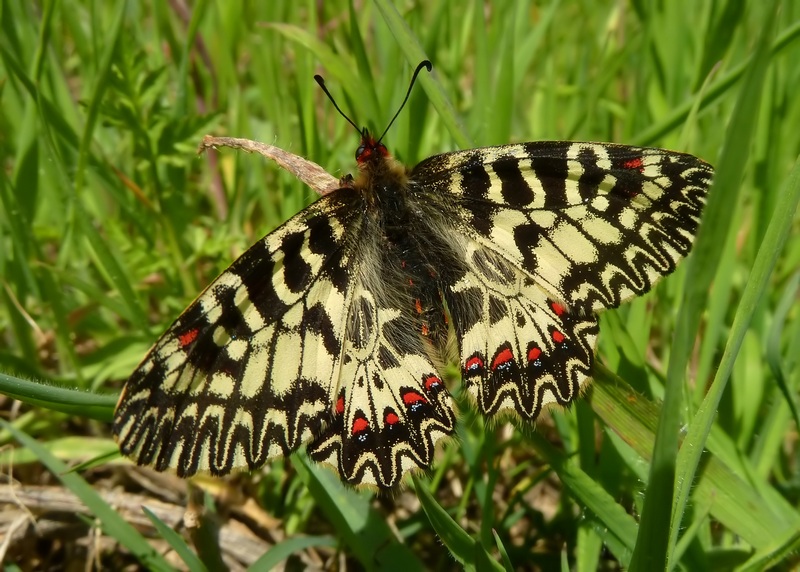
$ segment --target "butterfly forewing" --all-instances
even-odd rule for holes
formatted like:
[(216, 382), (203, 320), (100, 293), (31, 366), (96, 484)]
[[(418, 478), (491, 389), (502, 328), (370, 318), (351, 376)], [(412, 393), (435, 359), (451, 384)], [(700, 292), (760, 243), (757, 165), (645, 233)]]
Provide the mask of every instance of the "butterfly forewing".
[(270, 458), (288, 453), (319, 432), (333, 405), (338, 389), (352, 255), (345, 238), (353, 234), (357, 223), (346, 197), (335, 193), (319, 201), (253, 246), (219, 276), (188, 308), (166, 332), (129, 379), (119, 403), (113, 427), (123, 453), (158, 469), (175, 468), (183, 477), (201, 471), (222, 475), (236, 468), (261, 466)]
[(677, 262), (689, 252), (712, 175), (712, 167), (693, 156), (664, 150), (608, 144), (564, 142), (538, 142), (470, 150), (434, 156), (418, 165), (410, 175), (422, 187), (457, 195), (465, 228), (486, 248), (494, 251), (531, 276), (543, 289), (575, 310), (590, 312), (618, 306), (621, 302), (649, 290), (657, 279), (673, 271)]

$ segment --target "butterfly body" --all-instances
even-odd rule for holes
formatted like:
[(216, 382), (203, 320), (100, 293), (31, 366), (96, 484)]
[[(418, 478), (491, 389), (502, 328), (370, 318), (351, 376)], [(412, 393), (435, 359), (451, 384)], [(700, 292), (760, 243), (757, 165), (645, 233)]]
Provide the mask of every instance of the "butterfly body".
[(255, 468), (306, 443), (310, 458), (334, 466), (348, 483), (386, 488), (397, 485), (408, 471), (430, 467), (436, 445), (455, 431), (455, 411), (441, 374), (446, 363), (457, 361), (465, 388), (483, 415), (511, 413), (533, 421), (547, 404), (569, 404), (590, 377), (598, 328), (596, 313), (646, 291), (690, 250), (713, 169), (693, 156), (661, 150), (595, 143), (539, 142), (461, 151), (434, 156), (407, 170), (364, 130), (357, 156), (359, 176), (313, 204), (253, 246), (203, 292), (164, 334), (129, 380), (118, 405), (114, 428), (122, 451), (140, 463), (186, 476), (202, 471), (223, 475), (237, 468)]

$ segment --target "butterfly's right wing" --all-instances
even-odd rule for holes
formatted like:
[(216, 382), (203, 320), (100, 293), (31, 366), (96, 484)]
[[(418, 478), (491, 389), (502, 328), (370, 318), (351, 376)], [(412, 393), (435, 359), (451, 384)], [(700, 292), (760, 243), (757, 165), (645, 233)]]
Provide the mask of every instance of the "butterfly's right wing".
[(660, 149), (601, 143), (543, 141), (460, 151), (434, 156), (417, 165), (410, 175), (420, 186), (453, 197), (461, 210), (464, 230), (485, 248), (492, 250), (535, 280), (544, 289), (572, 309), (587, 313), (611, 308), (650, 289), (660, 278), (672, 272), (691, 248), (714, 168), (692, 155)]
[(514, 411), (522, 417), (534, 420), (545, 403), (570, 403), (591, 374), (597, 327), (596, 311), (615, 306), (650, 289), (659, 278), (673, 271), (678, 261), (690, 251), (713, 170), (710, 165), (688, 154), (611, 144), (552, 141), (474, 149), (434, 156), (417, 165), (410, 174), (421, 194), (450, 197), (457, 235), (450, 241), (462, 243), (467, 270), (464, 277), (449, 289), (447, 302), (459, 343), (462, 373), (466, 387), (484, 413), (492, 415), (502, 411)]

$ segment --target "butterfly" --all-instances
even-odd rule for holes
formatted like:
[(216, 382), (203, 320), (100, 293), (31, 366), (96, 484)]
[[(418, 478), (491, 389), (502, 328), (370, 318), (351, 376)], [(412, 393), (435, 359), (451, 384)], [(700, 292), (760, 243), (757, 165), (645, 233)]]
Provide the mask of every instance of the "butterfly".
[[(448, 364), (458, 363), (464, 389), (481, 413), (489, 417), (510, 413), (532, 422), (550, 404), (569, 405), (590, 378), (598, 329), (597, 313), (646, 292), (690, 251), (713, 172), (711, 165), (687, 153), (605, 143), (546, 141), (478, 148), (435, 155), (408, 169), (390, 155), (385, 145), (363, 128), (356, 156), (359, 175), (342, 179), (340, 188), (328, 193), (252, 246), (200, 294), (165, 332), (127, 381), (117, 407), (113, 429), (122, 453), (139, 463), (187, 477), (201, 471), (222, 476), (236, 469), (255, 468), (306, 445), (310, 459), (333, 466), (348, 484), (392, 488), (409, 472), (430, 467), (437, 445), (455, 432), (456, 413), (442, 374)], [(415, 70), (411, 86), (422, 68), (432, 69), (426, 60)]]

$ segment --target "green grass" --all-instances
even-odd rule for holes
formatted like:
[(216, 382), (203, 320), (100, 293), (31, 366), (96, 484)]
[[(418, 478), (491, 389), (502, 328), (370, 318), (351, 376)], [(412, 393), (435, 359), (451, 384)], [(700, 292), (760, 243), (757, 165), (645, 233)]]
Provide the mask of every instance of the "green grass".
[[(137, 560), (153, 568), (168, 569), (183, 555), (187, 568), (203, 569), (186, 551), (198, 535), (149, 512), (138, 530), (116, 516), (107, 494), (114, 484), (122, 493), (182, 500), (182, 484), (153, 492), (119, 460), (107, 461), (114, 396), (152, 342), (209, 281), (247, 247), (314, 199), (314, 193), (260, 157), (227, 150), (198, 158), (194, 151), (205, 133), (258, 139), (311, 159), (339, 177), (353, 170), (357, 136), (325, 98), (311, 77), (321, 72), (343, 110), (380, 133), (405, 94), (410, 73), (422, 58), (434, 62), (434, 74), (425, 74), (385, 141), (401, 160), (412, 164), (434, 153), (465, 147), (542, 139), (594, 140), (659, 146), (694, 153), (717, 166), (717, 176), (693, 256), (650, 294), (602, 317), (596, 380), (579, 404), (531, 426), (490, 426), (468, 410), (459, 429), (459, 446), (446, 449), (431, 474), (389, 499), (347, 489), (330, 473), (298, 455), (226, 485), (198, 480), (219, 526), (238, 518), (261, 536), (264, 549), (242, 561), (264, 571), (291, 554), (295, 562), (357, 563), (366, 568), (524, 568), (617, 569), (791, 569), (800, 539), (800, 460), (797, 454), (797, 391), (800, 384), (800, 243), (798, 225), (800, 122), (800, 6), (791, 2), (462, 2), (324, 2), (194, 2), (192, 13), (181, 16), (165, 2), (10, 2), (0, 3), (0, 262), (0, 391), (27, 404), (1, 401), (0, 460), (22, 486), (67, 487), (86, 507), (83, 527), (98, 527), (118, 543), (97, 557), (110, 569)], [(252, 499), (275, 521), (267, 528), (242, 515), (244, 500), (229, 500), (231, 489)], [(11, 545), (6, 562), (27, 566), (33, 559), (30, 530)], [(201, 542), (201, 557), (212, 563), (220, 548)], [(48, 543), (53, 559), (71, 553), (63, 543)]]

